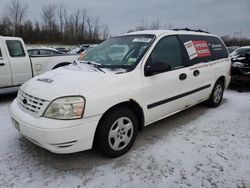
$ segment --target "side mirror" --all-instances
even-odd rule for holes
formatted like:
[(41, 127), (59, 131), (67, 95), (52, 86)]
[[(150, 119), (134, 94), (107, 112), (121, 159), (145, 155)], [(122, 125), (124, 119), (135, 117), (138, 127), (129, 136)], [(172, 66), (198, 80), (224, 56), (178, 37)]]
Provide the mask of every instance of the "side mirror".
[(164, 72), (171, 70), (171, 66), (169, 64), (162, 62), (154, 62), (151, 64), (146, 66), (145, 69), (145, 76), (149, 76)]

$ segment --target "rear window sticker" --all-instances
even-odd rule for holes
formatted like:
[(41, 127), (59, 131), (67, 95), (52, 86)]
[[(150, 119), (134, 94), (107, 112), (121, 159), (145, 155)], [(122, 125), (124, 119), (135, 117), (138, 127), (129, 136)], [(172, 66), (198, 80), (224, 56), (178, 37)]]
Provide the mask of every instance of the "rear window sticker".
[(190, 59), (191, 60), (197, 57), (199, 58), (200, 57), (204, 57), (211, 56), (211, 54), (207, 41), (204, 41), (200, 40), (198, 41), (189, 41), (184, 43), (184, 45), (186, 49)]
[(192, 41), (187, 41), (189, 42), (185, 42), (184, 45), (186, 49), (190, 59), (191, 60), (197, 57), (198, 55), (195, 47)]
[(223, 50), (223, 48), (222, 44), (211, 44), (212, 50), (214, 51)]
[(198, 57), (204, 57), (211, 56), (210, 49), (209, 49), (207, 41), (192, 41), (194, 45), (198, 55)]

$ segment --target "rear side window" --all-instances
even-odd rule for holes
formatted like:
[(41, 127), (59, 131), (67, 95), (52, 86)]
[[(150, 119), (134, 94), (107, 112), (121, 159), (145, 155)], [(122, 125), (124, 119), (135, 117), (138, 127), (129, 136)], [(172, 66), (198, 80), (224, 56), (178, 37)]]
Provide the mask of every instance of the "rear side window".
[(9, 53), (11, 57), (24, 57), (25, 55), (25, 53), (21, 42), (17, 40), (7, 40), (6, 43)]
[(38, 51), (39, 52), (38, 50), (28, 50), (28, 52), (30, 56), (34, 56), (39, 55)]
[(228, 52), (226, 48), (222, 42), (217, 37), (209, 36), (189, 35), (181, 35), (180, 38), (181, 42), (183, 43), (186, 54), (186, 58), (187, 58), (186, 62), (190, 65), (197, 64), (203, 62), (207, 62), (216, 60), (229, 57), (228, 56)]
[(0, 57), (2, 57), (2, 53), (0, 48)]
[(182, 68), (182, 51), (181, 46), (177, 37), (175, 36), (169, 36), (160, 40), (156, 46), (151, 54), (149, 59), (149, 63), (160, 62), (166, 63), (167, 64), (171, 66), (171, 70), (180, 68), (181, 66)]
[(41, 49), (42, 50), (38, 50), (40, 51), (40, 55), (53, 55), (54, 54), (53, 51)]
[(208, 42), (212, 55), (212, 60), (216, 60), (224, 58), (227, 58), (228, 56), (229, 55), (227, 50), (225, 46), (221, 41), (221, 40), (216, 37), (210, 36), (206, 36)]

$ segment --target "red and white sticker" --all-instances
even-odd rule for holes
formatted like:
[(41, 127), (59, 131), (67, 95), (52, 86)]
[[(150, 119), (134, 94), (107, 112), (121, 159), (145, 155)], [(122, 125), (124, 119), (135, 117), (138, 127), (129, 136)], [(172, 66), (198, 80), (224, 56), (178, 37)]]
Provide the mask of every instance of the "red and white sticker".
[(197, 57), (204, 57), (211, 56), (211, 53), (209, 48), (208, 45), (207, 41), (203, 41), (201, 40), (199, 41), (189, 41), (184, 43), (186, 49), (188, 53), (190, 60), (191, 60)]

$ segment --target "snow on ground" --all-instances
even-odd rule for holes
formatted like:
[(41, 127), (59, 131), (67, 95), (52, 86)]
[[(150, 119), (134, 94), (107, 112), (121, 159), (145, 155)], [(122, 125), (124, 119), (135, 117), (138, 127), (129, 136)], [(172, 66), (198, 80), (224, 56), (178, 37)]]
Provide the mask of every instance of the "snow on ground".
[(125, 155), (115, 159), (108, 159), (93, 151), (88, 151), (65, 155), (61, 155), (53, 154), (32, 144), (20, 135), (11, 124), (8, 112), (9, 105), (17, 93), (13, 92), (0, 94), (0, 187), (108, 187), (163, 187), (250, 187), (250, 92), (237, 93), (239, 92), (227, 89), (221, 106), (214, 109), (210, 109), (202, 105), (196, 106), (147, 127), (139, 134), (134, 147)]

